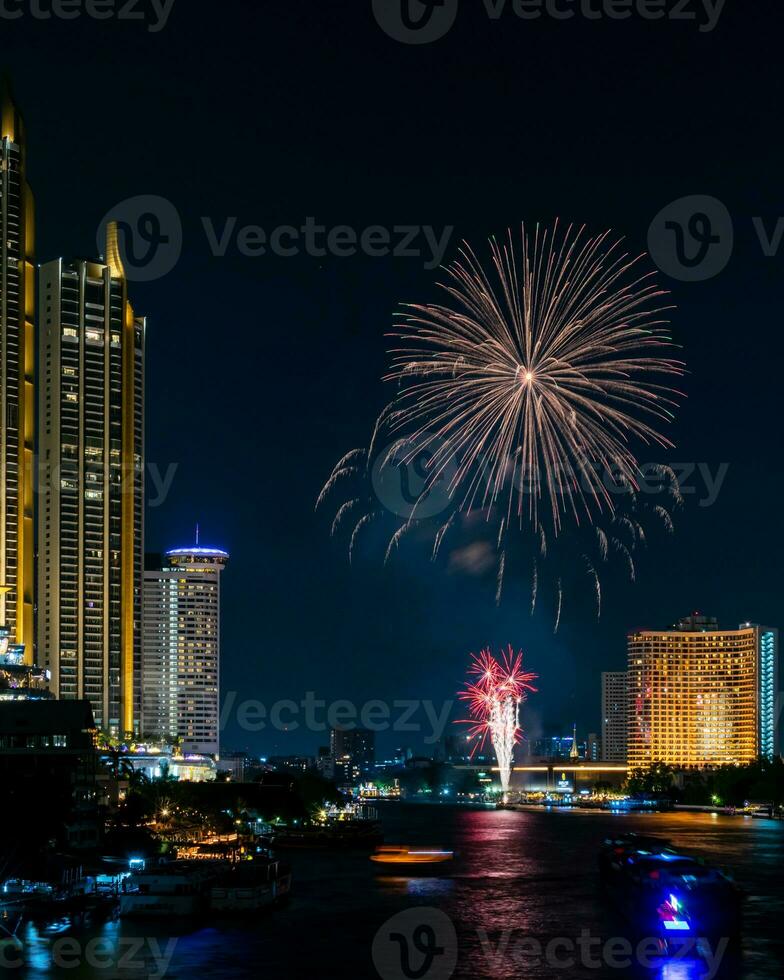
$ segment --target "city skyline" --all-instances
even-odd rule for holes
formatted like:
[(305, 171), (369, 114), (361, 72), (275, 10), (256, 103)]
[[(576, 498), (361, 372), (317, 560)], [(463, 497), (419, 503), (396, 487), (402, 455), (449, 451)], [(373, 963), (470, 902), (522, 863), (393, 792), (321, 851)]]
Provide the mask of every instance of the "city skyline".
[(784, 589), (779, 318), (784, 296), (780, 5), (709, 0), (368, 0), (352, 3), (179, 0), (0, 0), (0, 717), (0, 774), (8, 816), (0, 844), (0, 964), (20, 975), (252, 976), (342, 978), (681, 977), (738, 980), (784, 975), (779, 919), (784, 832)]
[[(150, 317), (147, 396), (157, 424), (149, 430), (148, 461), (158, 467), (146, 513), (148, 549), (164, 551), (186, 539), (199, 518), (211, 542), (232, 552), (231, 584), (225, 595), (224, 687), (266, 701), (303, 697), (310, 688), (329, 700), (416, 697), (420, 691), (452, 690), (467, 651), (514, 641), (559, 679), (545, 685), (528, 724), (598, 729), (597, 676), (625, 665), (625, 637), (630, 630), (670, 622), (691, 605), (720, 613), (723, 621), (780, 621), (777, 565), (758, 562), (747, 543), (767, 536), (779, 462), (765, 459), (771, 442), (764, 421), (775, 413), (773, 365), (753, 359), (729, 312), (751, 268), (754, 290), (744, 290), (744, 315), (762, 324), (775, 297), (775, 257), (762, 258), (750, 218), (760, 212), (769, 231), (776, 219), (758, 206), (753, 191), (730, 182), (716, 165), (685, 173), (682, 184), (668, 176), (664, 153), (636, 162), (641, 174), (605, 173), (588, 161), (577, 179), (569, 165), (571, 139), (554, 133), (555, 144), (540, 146), (536, 200), (525, 189), (525, 139), (496, 107), (494, 81), (482, 82), (483, 106), (520, 161), (458, 207), (432, 163), (404, 190), (382, 153), (348, 162), (349, 182), (325, 149), (302, 183), (309, 136), (295, 131), (288, 149), (252, 135), (223, 80), (195, 80), (194, 101), (223, 121), (222, 137), (237, 180), (218, 188), (211, 168), (182, 135), (198, 129), (202, 115), (189, 101), (172, 114), (157, 96), (171, 88), (176, 72), (165, 56), (176, 43), (164, 35), (149, 55), (147, 76), (131, 57), (130, 77), (140, 93), (126, 122), (160, 151), (127, 158), (120, 144), (86, 116), (51, 104), (48, 93), (66, 55), (52, 37), (39, 39), (52, 61), (32, 72), (24, 38), (8, 60), (28, 125), (29, 173), (38, 202), (38, 261), (63, 253), (95, 255), (101, 218), (121, 201), (142, 194), (159, 194), (181, 213), (183, 246), (179, 263), (158, 280), (133, 283), (134, 302)], [(677, 428), (677, 461), (685, 463), (687, 493), (674, 537), (652, 540), (634, 586), (610, 575), (599, 624), (589, 599), (573, 603), (555, 638), (550, 607), (530, 619), (523, 597), (530, 583), (512, 581), (500, 609), (494, 608), (495, 580), (469, 562), (436, 579), (428, 562), (406, 552), (403, 566), (384, 568), (371, 544), (352, 570), (342, 549), (328, 540), (328, 520), (311, 516), (313, 499), (343, 445), (361, 442), (386, 395), (380, 377), (386, 331), (400, 299), (431, 299), (434, 278), (429, 257), (243, 256), (235, 236), (245, 225), (301, 225), (309, 213), (327, 228), (348, 223), (360, 231), (377, 222), (455, 228), (444, 257), (453, 257), (462, 236), (478, 242), (521, 218), (550, 220), (559, 213), (626, 234), (635, 253), (646, 249), (648, 227), (662, 206), (697, 189), (725, 200), (739, 230), (731, 264), (705, 284), (663, 277), (678, 308), (672, 317), (692, 372)], [(606, 118), (578, 130), (587, 149), (604, 143), (621, 159), (626, 148)], [(232, 345), (215, 343), (215, 325), (231, 320), (251, 325), (241, 359)], [(321, 11), (305, 26), (297, 41), (319, 62), (314, 44), (333, 16)], [(328, 89), (323, 120), (347, 143), (350, 131), (338, 110), (338, 90)], [(368, 71), (379, 51), (395, 59), (407, 55), (370, 34), (367, 51), (353, 56)], [(263, 631), (246, 626), (260, 591), (280, 615), (265, 618)], [(688, 115), (675, 108), (671, 123), (687, 160), (692, 142)], [(108, 74), (112, 66), (95, 53), (95, 24), (73, 35), (74, 51), (91, 51)], [(434, 122), (441, 140), (452, 132), (428, 99), (407, 109)], [(628, 64), (649, 63), (643, 39), (629, 24)], [(307, 383), (296, 384), (297, 371), (276, 379), (264, 368), (270, 358), (298, 366)], [(723, 399), (727, 361), (736, 366), (743, 399)], [(374, 181), (361, 175), (368, 159), (379, 167), (387, 187), (380, 211)], [(269, 122), (284, 132), (290, 98), (282, 87)], [(231, 717), (223, 741), (230, 746), (248, 741)], [(400, 120), (402, 111), (382, 86), (381, 100), (388, 118)], [(193, 390), (215, 393), (231, 378), (232, 405), (223, 407), (224, 395), (192, 397)], [(97, 91), (95, 116), (110, 117), (112, 98)], [(198, 438), (183, 438), (183, 427), (171, 423), (187, 412)], [(379, 120), (368, 143), (391, 146)], [(259, 172), (282, 188), (273, 206)], [(226, 242), (225, 255), (215, 255), (207, 229)], [(87, 90), (90, 72), (76, 65), (75, 85)], [(351, 678), (334, 668), (353, 649)], [(203, 23), (185, 27), (195, 41), (207, 38)], [(373, 665), (382, 661), (398, 665), (391, 679)], [(177, 467), (167, 493), (158, 493), (170, 466)], [(271, 73), (279, 63), (274, 44), (266, 46)], [(260, 664), (257, 676), (247, 677), (245, 656)], [(131, 53), (142, 43), (131, 30), (125, 40)], [(478, 159), (460, 136), (466, 165)], [(413, 76), (426, 89), (424, 70), (414, 61)], [(621, 92), (619, 111), (637, 109)], [(655, 107), (657, 97), (645, 90), (642, 105)], [(759, 506), (746, 506), (749, 487), (759, 498)], [(722, 89), (725, 105), (738, 106), (731, 91)], [(249, 68), (242, 60), (237, 70), (247, 84)], [(301, 201), (302, 186), (312, 187), (312, 199)], [(221, 23), (211, 29), (226, 39)]]

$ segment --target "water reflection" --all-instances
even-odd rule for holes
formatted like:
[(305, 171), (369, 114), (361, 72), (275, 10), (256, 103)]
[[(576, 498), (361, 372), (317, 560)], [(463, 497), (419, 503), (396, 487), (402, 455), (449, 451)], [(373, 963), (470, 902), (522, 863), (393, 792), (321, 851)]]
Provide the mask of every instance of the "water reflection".
[[(376, 976), (371, 953), (372, 940), (383, 923), (403, 910), (434, 907), (445, 911), (457, 930), (459, 957), (454, 977), (465, 978), (598, 980), (696, 980), (710, 973), (707, 964), (699, 959), (660, 961), (646, 968), (587, 963), (578, 943), (583, 934), (600, 944), (589, 947), (589, 963), (612, 940), (625, 937), (626, 924), (616, 918), (600, 891), (596, 866), (597, 844), (610, 833), (634, 831), (668, 837), (673, 844), (732, 871), (747, 894), (744, 941), (738, 958), (727, 956), (717, 976), (731, 980), (758, 980), (784, 974), (784, 962), (778, 943), (784, 900), (779, 880), (784, 858), (784, 826), (772, 822), (708, 817), (698, 814), (615, 814), (596, 812), (519, 812), (396, 805), (381, 808), (388, 840), (420, 845), (435, 841), (456, 854), (447, 874), (377, 876), (367, 854), (308, 852), (291, 854), (296, 879), (290, 905), (244, 920), (192, 923), (111, 921), (93, 929), (72, 928), (61, 935), (75, 937), (85, 947), (90, 940), (104, 940), (103, 961), (114, 960), (113, 969), (95, 967), (84, 961), (75, 969), (55, 970), (51, 961), (54, 937), (28, 925), (24, 930), (26, 969), (15, 974), (34, 979), (64, 976), (82, 980), (154, 975), (181, 979), (206, 975), (212, 980), (234, 980), (263, 972), (271, 977), (335, 978)], [(119, 970), (119, 957), (140, 940), (132, 960), (136, 970)], [(563, 962), (571, 955), (575, 963), (568, 967), (547, 962), (548, 945)], [(161, 975), (158, 966), (169, 949), (172, 955)], [(573, 953), (551, 943), (571, 941)]]
[(705, 962), (699, 959), (691, 959), (679, 961), (668, 961), (663, 964), (660, 969), (654, 976), (659, 980), (703, 980), (708, 970)]

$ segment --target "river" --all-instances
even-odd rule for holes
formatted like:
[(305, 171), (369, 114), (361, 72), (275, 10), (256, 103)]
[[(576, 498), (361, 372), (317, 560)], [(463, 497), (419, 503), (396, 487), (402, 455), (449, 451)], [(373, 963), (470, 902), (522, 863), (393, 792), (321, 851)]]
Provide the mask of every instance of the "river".
[[(784, 976), (784, 823), (698, 813), (622, 814), (588, 811), (519, 812), (390, 803), (379, 806), (387, 842), (439, 846), (457, 851), (455, 863), (443, 877), (378, 878), (365, 853), (291, 852), (295, 887), (291, 901), (244, 924), (177, 926), (173, 923), (108, 922), (97, 931), (73, 932), (46, 941), (29, 926), (25, 932), (25, 965), (14, 972), (23, 977), (119, 978), (164, 977), (181, 980), (259, 977), (268, 980), (299, 978), (356, 980), (419, 977), (423, 980), (482, 977), (504, 980), (513, 978), (654, 977), (664, 980), (693, 980), (713, 974), (728, 980), (770, 980)], [(640, 964), (633, 948), (629, 963), (623, 943), (625, 930), (600, 890), (596, 868), (596, 848), (609, 832), (633, 831), (667, 836), (674, 844), (729, 871), (746, 892), (743, 941), (738, 953), (711, 951), (716, 960)], [(400, 967), (404, 944), (410, 957), (407, 970)]]

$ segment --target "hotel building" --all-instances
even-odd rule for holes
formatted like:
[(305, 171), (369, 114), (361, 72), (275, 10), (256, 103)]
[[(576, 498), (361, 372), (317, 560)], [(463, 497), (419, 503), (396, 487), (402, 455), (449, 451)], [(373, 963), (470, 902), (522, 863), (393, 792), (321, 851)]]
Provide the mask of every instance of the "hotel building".
[(628, 636), (628, 766), (645, 766), (658, 761), (682, 768), (749, 763), (761, 755), (771, 757), (779, 753), (779, 737), (775, 703), (778, 686), (778, 630), (748, 623), (735, 630), (719, 629), (716, 620), (694, 614), (667, 631), (640, 630)]
[(626, 762), (627, 756), (627, 671), (622, 671), (602, 672), (602, 720), (601, 757), (604, 761), (617, 762)]
[(148, 569), (144, 574), (144, 605), (142, 671), (142, 730), (144, 737), (168, 742), (179, 741), (184, 752), (219, 756), (220, 606), (220, 580), (229, 557), (225, 551), (196, 546), (168, 551), (159, 569)]
[(39, 455), (42, 486), (39, 505), (37, 641), (40, 661), (50, 670), (52, 690), (59, 699), (89, 699), (98, 729), (120, 737), (138, 732), (140, 708), (141, 616), (143, 557), (144, 369), (145, 320), (135, 316), (128, 299), (127, 282), (118, 246), (116, 225), (108, 226), (105, 262), (55, 260), (42, 266), (39, 277), (40, 345)]
[(26, 149), (24, 125), (6, 83), (1, 96), (0, 184), (0, 337), (0, 587), (0, 625), (7, 626), (15, 643), (24, 647), (25, 663), (33, 664), (33, 593), (34, 589), (33, 544), (33, 467), (35, 408), (34, 380), (35, 362), (34, 337), (35, 281), (34, 258), (34, 202), (26, 178)]

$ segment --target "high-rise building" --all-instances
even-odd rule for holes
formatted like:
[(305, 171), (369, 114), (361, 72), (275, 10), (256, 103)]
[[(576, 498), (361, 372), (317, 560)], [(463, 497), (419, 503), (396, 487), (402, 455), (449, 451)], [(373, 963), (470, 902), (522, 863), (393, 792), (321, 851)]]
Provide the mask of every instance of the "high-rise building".
[(319, 746), (316, 762), (316, 768), (319, 774), (324, 778), (330, 780), (334, 780), (334, 769), (330, 746)]
[[(437, 760), (451, 764), (460, 764), (470, 761), (470, 752), (472, 745), (471, 737), (465, 734), (449, 734), (443, 736), (439, 743)], [(405, 758), (398, 757), (401, 764), (405, 762)]]
[(39, 416), (40, 473), (37, 635), (40, 660), (50, 669), (53, 692), (61, 699), (88, 699), (98, 728), (115, 736), (138, 732), (140, 707), (141, 613), (143, 558), (144, 376), (145, 319), (136, 317), (128, 299), (127, 282), (118, 247), (116, 226), (109, 225), (105, 261), (52, 261), (42, 266), (39, 278), (40, 387)]
[(602, 760), (610, 762), (627, 762), (627, 671), (602, 672), (602, 721), (601, 748)]
[(760, 755), (772, 756), (779, 753), (779, 735), (775, 711), (778, 686), (778, 630), (745, 622), (736, 630), (720, 629), (716, 620), (696, 614), (685, 619), (668, 631), (638, 631), (628, 636), (628, 762), (631, 768), (659, 761), (684, 768), (749, 763)]
[(144, 615), (142, 669), (142, 732), (145, 737), (180, 740), (184, 751), (219, 756), (220, 613), (220, 578), (230, 556), (223, 550), (196, 546), (168, 551), (160, 569), (147, 569), (144, 574)]
[(359, 728), (348, 729), (336, 728), (330, 732), (330, 749), (333, 766), (333, 778), (338, 785), (354, 785), (365, 779), (372, 778), (375, 764), (375, 732)]
[(6, 83), (1, 94), (0, 184), (0, 373), (0, 587), (0, 625), (6, 625), (16, 643), (25, 647), (24, 660), (32, 666), (34, 651), (33, 620), (34, 585), (33, 546), (33, 466), (35, 411), (34, 375), (35, 369), (34, 330), (35, 294), (34, 245), (34, 202), (26, 177), (26, 142), (23, 122)]

